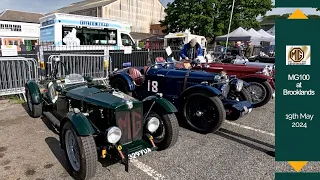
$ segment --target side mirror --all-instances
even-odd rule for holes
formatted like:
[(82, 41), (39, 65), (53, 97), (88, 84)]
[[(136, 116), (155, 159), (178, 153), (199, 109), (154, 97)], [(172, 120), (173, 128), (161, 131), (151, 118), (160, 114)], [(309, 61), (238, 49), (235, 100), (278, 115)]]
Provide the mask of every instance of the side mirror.
[(57, 86), (56, 89), (57, 92), (62, 92), (62, 87), (61, 86)]

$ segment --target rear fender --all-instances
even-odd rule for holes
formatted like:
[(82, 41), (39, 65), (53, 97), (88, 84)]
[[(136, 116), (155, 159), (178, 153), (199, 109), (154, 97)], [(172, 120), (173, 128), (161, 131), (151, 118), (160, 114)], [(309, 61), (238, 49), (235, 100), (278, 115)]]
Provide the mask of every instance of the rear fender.
[(142, 100), (142, 101), (144, 105), (149, 104), (147, 105), (151, 104), (150, 105), (154, 102), (161, 107), (168, 113), (176, 113), (177, 111), (176, 107), (169, 101), (161, 97), (157, 96), (149, 96)]
[(27, 82), (25, 86), (25, 87), (29, 89), (31, 95), (32, 101), (34, 104), (38, 104), (42, 103), (42, 96), (40, 92), (40, 90), (38, 84), (33, 80), (31, 80)]
[(217, 96), (222, 95), (221, 91), (214, 87), (206, 85), (198, 84), (199, 85), (195, 85), (188, 88), (181, 93), (179, 97), (179, 102), (185, 98), (187, 96), (192, 93), (197, 93), (195, 92), (203, 91), (213, 95), (213, 96)]
[(117, 78), (121, 78), (127, 82), (128, 87), (131, 92), (134, 91), (135, 87), (133, 80), (127, 75), (122, 73), (118, 74), (117, 74), (113, 76), (110, 80), (111, 83), (112, 81), (112, 80)]

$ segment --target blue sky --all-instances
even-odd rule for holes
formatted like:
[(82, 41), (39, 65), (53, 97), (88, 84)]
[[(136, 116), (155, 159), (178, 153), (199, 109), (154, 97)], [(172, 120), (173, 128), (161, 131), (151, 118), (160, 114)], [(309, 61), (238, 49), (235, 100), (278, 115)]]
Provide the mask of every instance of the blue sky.
[[(19, 10), (23, 11), (32, 12), (46, 13), (65, 6), (75, 2), (78, 2), (82, 0), (1, 0), (0, 12), (6, 9)], [(296, 9), (292, 8), (277, 8), (272, 11), (268, 12), (267, 15), (274, 14), (280, 14), (291, 13)], [(320, 12), (315, 11), (315, 9), (309, 8), (299, 8), (306, 14), (316, 14), (320, 15)], [(166, 4), (173, 0), (159, 0), (164, 4)]]

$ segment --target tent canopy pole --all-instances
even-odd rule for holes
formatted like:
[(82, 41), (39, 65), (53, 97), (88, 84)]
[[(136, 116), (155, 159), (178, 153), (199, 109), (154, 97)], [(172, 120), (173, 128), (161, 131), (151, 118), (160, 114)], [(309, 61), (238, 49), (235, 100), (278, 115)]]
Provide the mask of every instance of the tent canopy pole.
[(229, 38), (230, 28), (231, 30), (231, 25), (233, 14), (234, 8), (235, 0), (233, 0), (232, 8), (230, 18), (229, 24), (227, 37), (226, 42), (226, 50), (228, 48)]

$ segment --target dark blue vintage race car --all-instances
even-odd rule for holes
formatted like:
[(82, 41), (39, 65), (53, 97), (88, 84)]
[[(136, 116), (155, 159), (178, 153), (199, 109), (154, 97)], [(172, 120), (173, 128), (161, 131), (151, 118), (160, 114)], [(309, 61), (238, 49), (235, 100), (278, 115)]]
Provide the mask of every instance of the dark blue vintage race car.
[(197, 132), (205, 133), (214, 132), (219, 129), (225, 119), (232, 120), (236, 120), (251, 112), (252, 110), (251, 98), (249, 92), (244, 87), (245, 82), (236, 78), (230, 80), (226, 75), (222, 75), (186, 69), (178, 69), (162, 64), (154, 64), (156, 65), (145, 67), (128, 67), (114, 72), (110, 77), (110, 82), (111, 86), (138, 99), (143, 99), (149, 95), (160, 94), (174, 104), (190, 126)]

